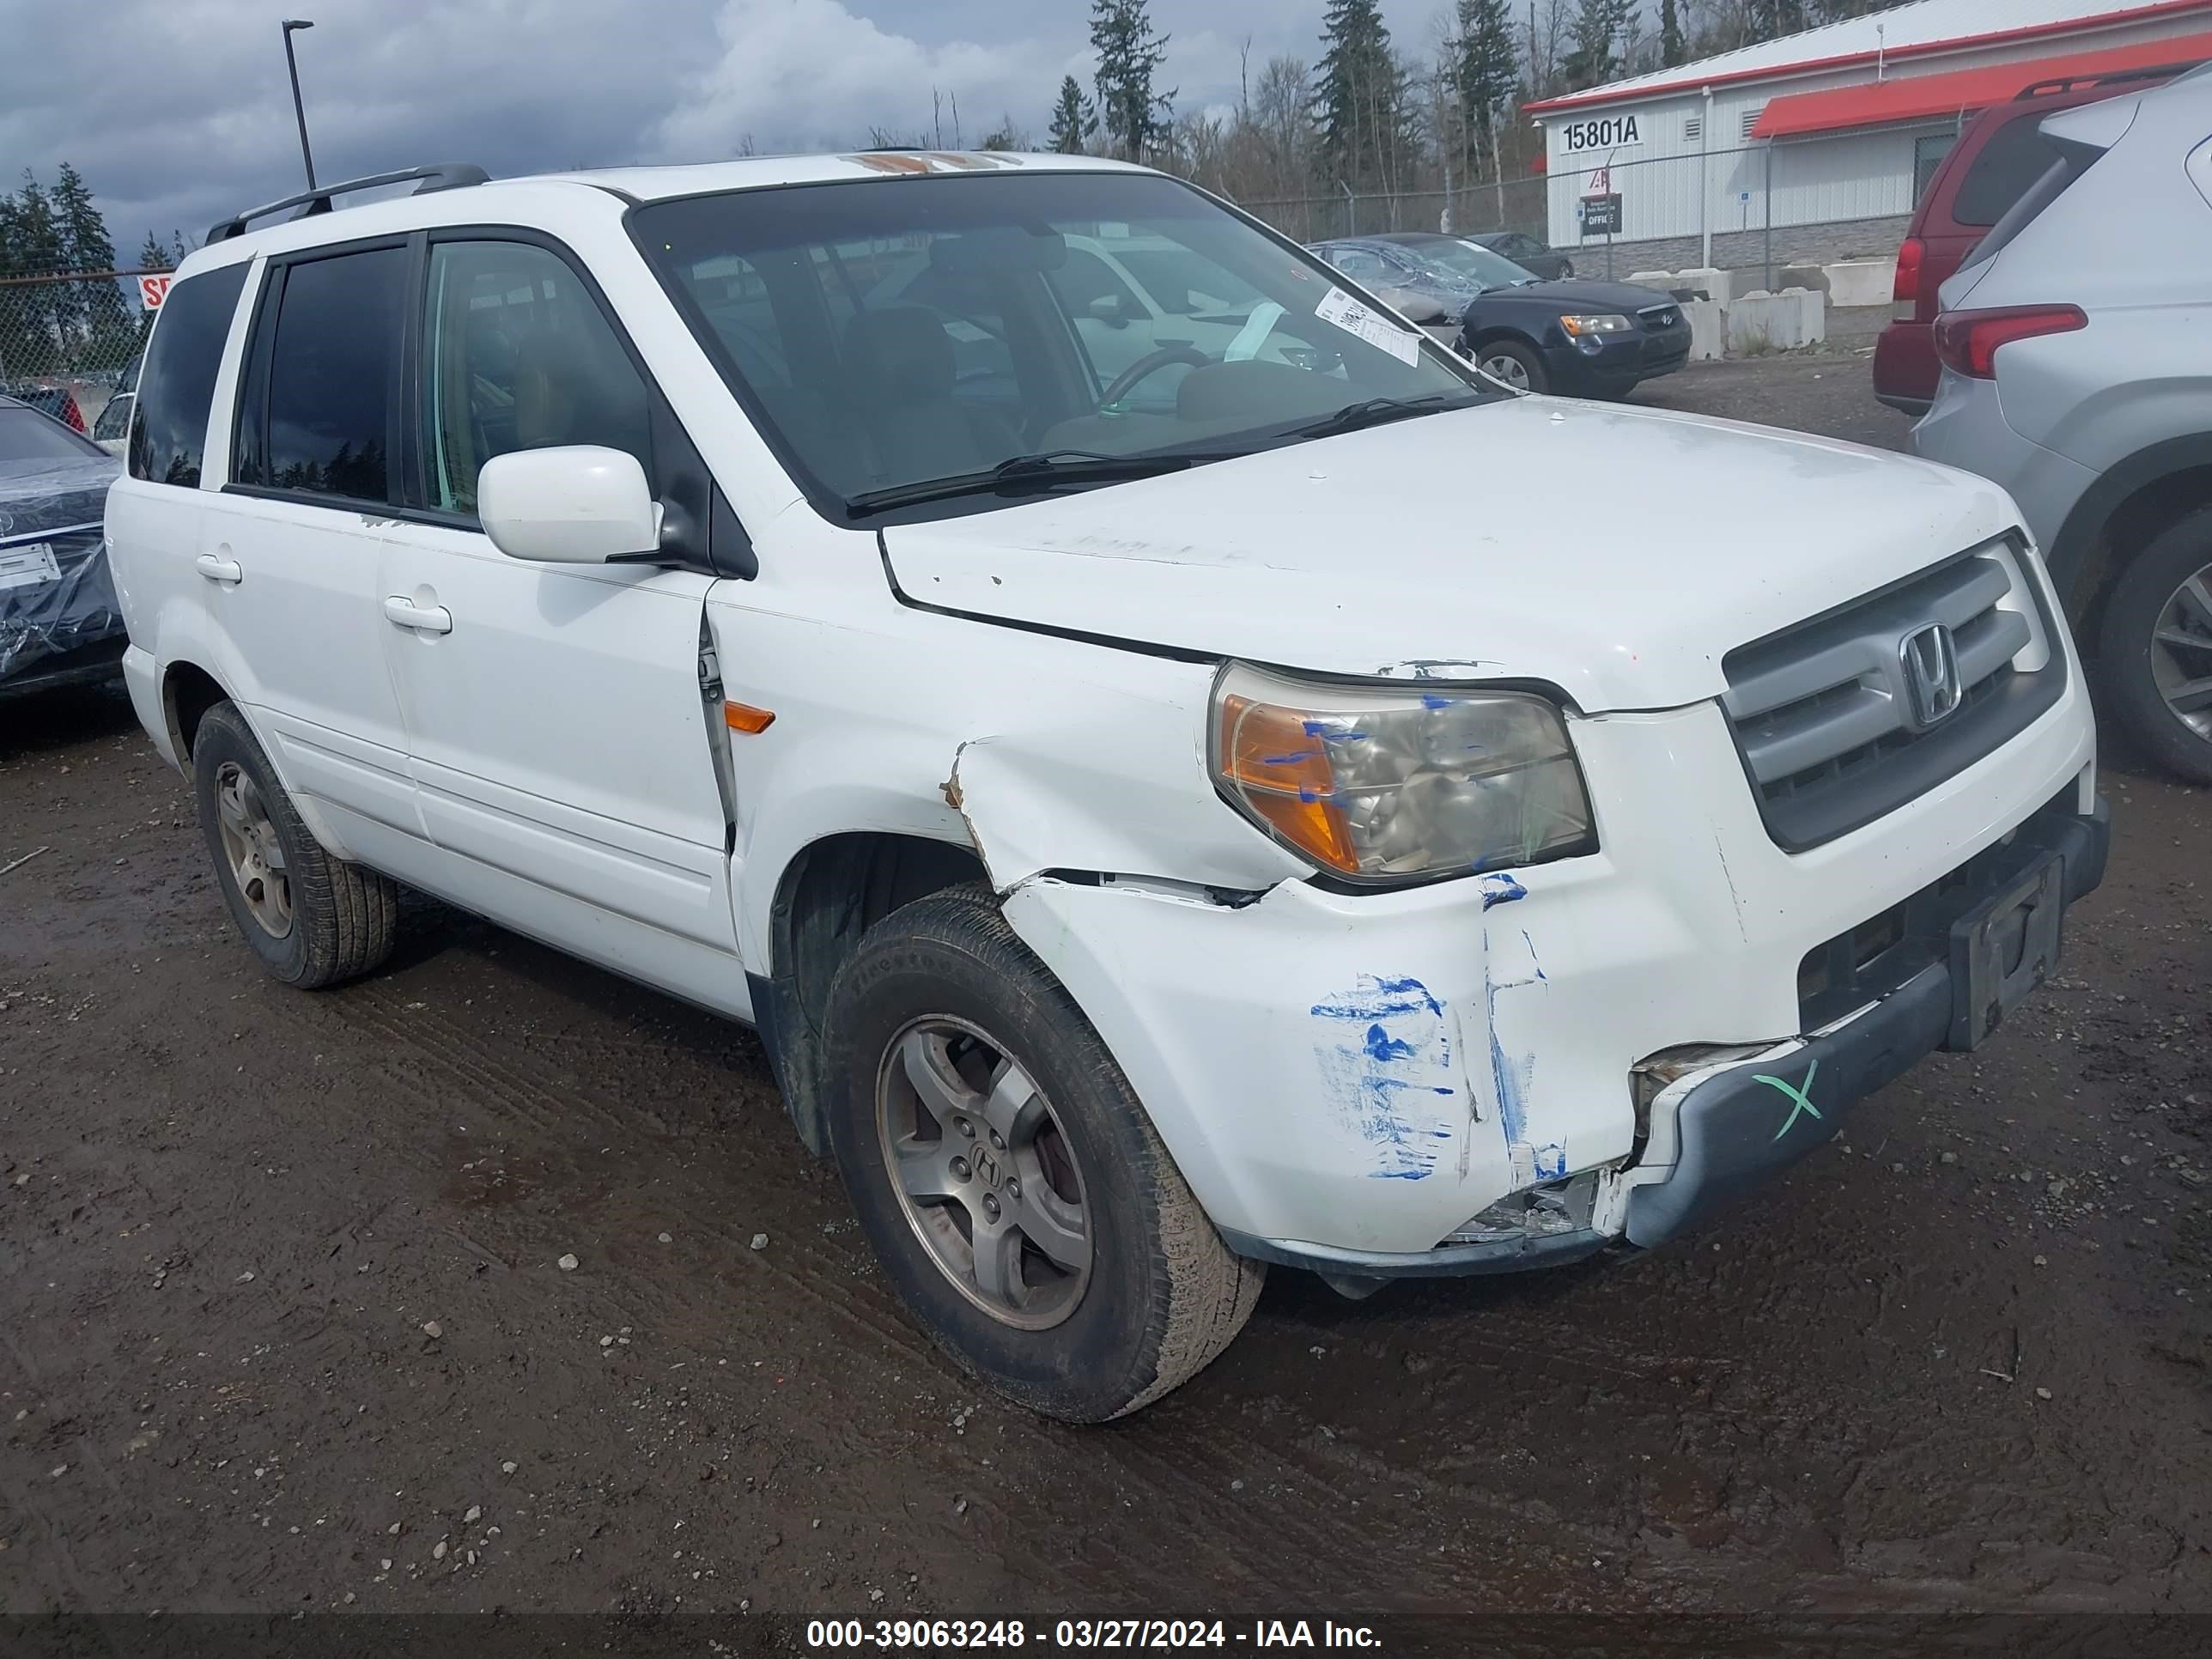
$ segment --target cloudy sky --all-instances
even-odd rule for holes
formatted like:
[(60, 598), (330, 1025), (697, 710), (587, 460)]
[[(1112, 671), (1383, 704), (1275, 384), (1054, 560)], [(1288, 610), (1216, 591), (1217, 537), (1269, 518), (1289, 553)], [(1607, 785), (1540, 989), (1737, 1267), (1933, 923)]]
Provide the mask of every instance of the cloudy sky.
[[(433, 161), (473, 160), (497, 175), (585, 166), (722, 159), (750, 141), (759, 151), (855, 146), (874, 125), (919, 134), (930, 130), (933, 87), (957, 100), (963, 136), (971, 145), (1006, 112), (1042, 142), (1049, 102), (1064, 73), (1091, 78), (1085, 0), (289, 0), (318, 27), (295, 37), (319, 176), (326, 181)], [(150, 228), (197, 237), (228, 211), (295, 191), (302, 183), (278, 26), (287, 0), (101, 0), (96, 4), (0, 0), (0, 155), (50, 181), (58, 161), (70, 160), (88, 179), (126, 261)], [(1313, 58), (1325, 0), (1154, 0), (1156, 23), (1172, 36), (1165, 76), (1183, 110), (1234, 103), (1242, 43), (1250, 36), (1254, 70), (1273, 53)], [(1425, 48), (1443, 0), (1383, 0), (1401, 48)]]

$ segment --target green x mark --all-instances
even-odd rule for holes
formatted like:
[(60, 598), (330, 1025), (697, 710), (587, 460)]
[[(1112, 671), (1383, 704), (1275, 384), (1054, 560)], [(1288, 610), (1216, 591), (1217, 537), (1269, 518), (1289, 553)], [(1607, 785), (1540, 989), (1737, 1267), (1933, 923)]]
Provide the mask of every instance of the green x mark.
[(1763, 1074), (1754, 1074), (1753, 1080), (1777, 1089), (1793, 1102), (1792, 1111), (1772, 1139), (1778, 1141), (1794, 1126), (1801, 1112), (1810, 1114), (1817, 1121), (1823, 1116), (1809, 1098), (1809, 1092), (1819, 1064), (1816, 1058), (1808, 1067), (1802, 1086), (1795, 1086), (1780, 1079)]

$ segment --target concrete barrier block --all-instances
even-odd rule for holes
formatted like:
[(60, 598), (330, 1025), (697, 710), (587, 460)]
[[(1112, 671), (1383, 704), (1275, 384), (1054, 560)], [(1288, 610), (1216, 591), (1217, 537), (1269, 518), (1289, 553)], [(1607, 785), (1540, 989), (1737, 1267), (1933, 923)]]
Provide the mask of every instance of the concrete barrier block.
[(1825, 266), (1828, 304), (1839, 307), (1882, 306), (1891, 304), (1895, 278), (1895, 260), (1893, 257), (1887, 259), (1860, 259), (1832, 263)]
[(1780, 273), (1781, 290), (1798, 289), (1826, 291), (1826, 279), (1824, 268), (1819, 264), (1793, 262), (1784, 266)]
[(1695, 267), (1674, 273), (1670, 288), (1702, 291), (1723, 309), (1730, 304), (1732, 295), (1733, 276), (1731, 272), (1711, 267)]
[(1708, 299), (1683, 301), (1682, 310), (1692, 328), (1691, 362), (1717, 361), (1727, 353), (1727, 313), (1717, 302)]
[(1760, 289), (1736, 296), (1724, 310), (1726, 346), (1729, 355), (1736, 356), (1757, 356), (1786, 348), (1778, 343), (1774, 296)]

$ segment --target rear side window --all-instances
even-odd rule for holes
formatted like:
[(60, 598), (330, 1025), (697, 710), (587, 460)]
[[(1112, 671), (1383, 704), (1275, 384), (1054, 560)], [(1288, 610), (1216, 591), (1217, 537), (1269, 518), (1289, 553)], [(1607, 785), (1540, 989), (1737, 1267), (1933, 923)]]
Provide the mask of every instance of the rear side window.
[(164, 301), (140, 377), (135, 416), (128, 452), (129, 473), (136, 478), (191, 488), (198, 485), (216, 380), (247, 269), (242, 262), (174, 283)]
[(2030, 115), (2013, 119), (1996, 129), (1968, 165), (1952, 205), (1952, 219), (1961, 226), (1986, 228), (1998, 222), (2059, 157), (2058, 150), (2040, 133), (2039, 118)]
[(268, 339), (265, 391), (249, 397), (240, 438), (237, 481), (289, 491), (378, 502), (389, 501), (399, 327), (409, 260), (404, 247), (386, 246), (292, 264), (280, 272), (273, 331), (261, 330), (257, 340)]

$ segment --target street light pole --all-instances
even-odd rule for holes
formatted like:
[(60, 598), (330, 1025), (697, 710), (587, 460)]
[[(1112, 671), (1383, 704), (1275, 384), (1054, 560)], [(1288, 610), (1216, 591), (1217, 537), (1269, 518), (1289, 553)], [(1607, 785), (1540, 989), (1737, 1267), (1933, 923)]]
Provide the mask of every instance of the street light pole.
[(313, 166), (306, 124), (292, 38), (294, 31), (313, 28), (313, 21), (293, 19), (282, 21), (282, 31), (307, 184), (310, 190), (317, 188)]

